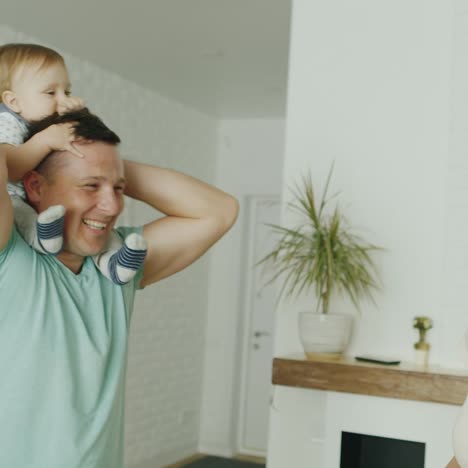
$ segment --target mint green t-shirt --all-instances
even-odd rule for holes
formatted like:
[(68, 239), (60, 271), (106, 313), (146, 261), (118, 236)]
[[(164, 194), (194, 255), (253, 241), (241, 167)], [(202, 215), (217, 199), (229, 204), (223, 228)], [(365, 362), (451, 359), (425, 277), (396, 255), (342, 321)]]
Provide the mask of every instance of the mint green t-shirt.
[[(125, 379), (128, 331), (135, 292), (142, 275), (141, 270), (133, 281), (123, 286), (115, 285), (97, 270), (91, 258), (86, 258), (80, 273), (75, 275), (53, 256), (40, 254), (27, 245), (14, 228), (8, 244), (0, 254), (0, 468), (123, 468), (123, 436)], [(124, 236), (142, 229), (120, 228), (119, 232)]]

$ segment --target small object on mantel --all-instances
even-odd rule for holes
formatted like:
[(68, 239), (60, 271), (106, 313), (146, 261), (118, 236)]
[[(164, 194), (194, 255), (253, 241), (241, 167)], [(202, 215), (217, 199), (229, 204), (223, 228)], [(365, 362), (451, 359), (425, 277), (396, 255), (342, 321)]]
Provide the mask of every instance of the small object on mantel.
[(381, 355), (369, 354), (365, 354), (367, 355), (355, 356), (355, 359), (358, 361), (367, 362), (385, 365), (396, 365), (400, 364), (401, 360), (392, 357)]
[(433, 323), (431, 318), (424, 316), (418, 316), (413, 319), (413, 327), (419, 331), (419, 341), (414, 344), (415, 354), (415, 363), (417, 366), (426, 367), (428, 366), (429, 356), (430, 344), (425, 341), (427, 331), (433, 327)]

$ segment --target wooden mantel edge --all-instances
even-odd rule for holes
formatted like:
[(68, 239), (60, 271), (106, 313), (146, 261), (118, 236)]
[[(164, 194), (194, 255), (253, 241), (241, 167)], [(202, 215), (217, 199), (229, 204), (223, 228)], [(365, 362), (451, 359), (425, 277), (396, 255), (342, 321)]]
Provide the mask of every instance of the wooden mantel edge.
[(436, 367), (420, 368), (404, 362), (399, 366), (388, 366), (375, 364), (361, 363), (348, 358), (336, 361), (324, 360), (311, 360), (283, 357), (278, 357), (273, 360), (272, 383), (277, 385), (326, 390), (392, 398), (459, 405), (463, 404), (468, 391), (468, 373), (463, 371)]

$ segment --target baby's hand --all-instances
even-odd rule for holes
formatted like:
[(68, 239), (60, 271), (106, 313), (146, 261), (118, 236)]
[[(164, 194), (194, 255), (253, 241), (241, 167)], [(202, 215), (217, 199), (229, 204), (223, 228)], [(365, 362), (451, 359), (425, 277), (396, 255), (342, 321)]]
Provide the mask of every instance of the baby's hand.
[(68, 151), (80, 158), (85, 157), (82, 153), (76, 149), (73, 143), (78, 140), (74, 131), (74, 123), (64, 123), (62, 124), (54, 124), (39, 133), (44, 140), (44, 141), (48, 146), (51, 152), (54, 151)]
[(68, 112), (79, 110), (83, 108), (84, 108), (84, 100), (78, 97), (74, 96), (68, 96), (66, 100), (60, 103), (57, 109), (58, 114), (60, 115), (64, 114)]

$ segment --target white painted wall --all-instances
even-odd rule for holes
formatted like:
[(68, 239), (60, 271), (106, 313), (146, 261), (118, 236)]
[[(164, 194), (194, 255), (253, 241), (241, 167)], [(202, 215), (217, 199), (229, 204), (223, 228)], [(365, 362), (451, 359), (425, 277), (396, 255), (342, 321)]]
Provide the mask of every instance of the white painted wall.
[[(204, 258), (182, 273), (157, 285), (140, 292), (137, 298), (131, 329), (127, 393), (126, 450), (126, 466), (130, 468), (161, 467), (196, 452), (198, 444), (205, 327), (208, 284), (208, 260)], [(216, 159), (217, 122), (211, 118), (157, 95), (95, 65), (64, 53), (70, 72), (75, 93), (84, 97), (90, 108), (122, 137), (122, 152), (134, 159), (177, 169), (209, 182), (213, 182)], [(19, 41), (37, 41), (6, 26), (0, 26), (0, 43)], [(127, 215), (128, 221), (138, 224), (148, 219), (149, 210), (140, 205), (134, 205)], [(61, 44), (48, 44), (59, 50)]]
[[(388, 251), (376, 257), (381, 268), (384, 291), (377, 297), (378, 307), (363, 305), (364, 316), (359, 322), (352, 349), (378, 349), (383, 352), (397, 352), (408, 358), (412, 356), (412, 344), (416, 339), (410, 323), (414, 314), (428, 314), (440, 325), (444, 222), (445, 192), (449, 138), (450, 59), (451, 53), (449, 3), (441, 1), (424, 2), (416, 0), (385, 3), (362, 0), (351, 3), (341, 0), (330, 3), (298, 0), (294, 3), (285, 167), (285, 195), (290, 195), (286, 188), (304, 171), (310, 168), (317, 187), (321, 188), (333, 160), (335, 164), (332, 188), (341, 192), (341, 203), (351, 221), (371, 240), (385, 247)], [(289, 314), (280, 314), (278, 352), (298, 351), (297, 337), (284, 332), (290, 322), (295, 323), (294, 310), (302, 307), (293, 303)], [(441, 350), (436, 331), (429, 334), (435, 353)]]
[[(428, 335), (432, 345), (431, 362), (454, 367), (461, 367), (458, 345), (468, 320), (466, 295), (468, 242), (468, 142), (466, 135), (468, 120), (467, 8), (462, 1), (432, 0), (397, 0), (389, 3), (369, 0), (322, 2), (315, 0), (294, 0), (293, 10), (283, 195), (288, 196), (287, 187), (304, 171), (310, 168), (317, 187), (322, 187), (331, 163), (335, 161), (333, 187), (341, 192), (341, 204), (354, 224), (372, 241), (385, 247), (387, 251), (377, 257), (385, 289), (377, 297), (378, 306), (363, 305), (363, 317), (358, 320), (349, 353), (374, 352), (396, 354), (407, 360), (412, 359), (416, 334), (411, 326), (414, 315), (430, 315), (436, 326)], [(268, 468), (282, 468), (288, 464), (296, 468), (320, 466), (327, 416), (326, 411), (327, 393), (277, 387), (272, 411)], [(282, 304), (277, 317), (276, 354), (281, 355), (301, 350), (296, 331), (297, 311), (308, 307), (311, 296), (298, 301)], [(443, 417), (430, 420), (450, 434), (453, 416), (446, 413)], [(345, 301), (336, 301), (336, 311), (344, 311), (350, 307)], [(421, 410), (421, 419), (431, 417), (431, 411)], [(291, 215), (284, 213), (283, 222), (292, 223)], [(446, 443), (440, 456), (449, 456)]]
[(240, 338), (242, 308), (242, 264), (244, 248), (243, 238), (246, 218), (246, 196), (256, 194), (279, 194), (281, 190), (284, 140), (284, 120), (227, 120), (220, 122), (218, 137), (218, 155), (216, 175), (216, 184), (238, 198), (241, 207), (239, 219), (233, 229), (214, 247), (211, 258), (210, 283), (206, 329), (205, 365), (203, 383), (202, 415), (200, 433), (200, 452), (222, 455), (231, 455), (237, 450), (236, 429), (236, 421), (238, 409), (239, 378)]

